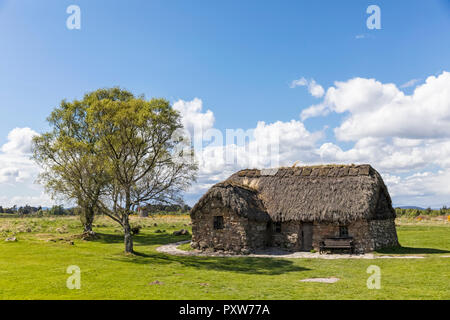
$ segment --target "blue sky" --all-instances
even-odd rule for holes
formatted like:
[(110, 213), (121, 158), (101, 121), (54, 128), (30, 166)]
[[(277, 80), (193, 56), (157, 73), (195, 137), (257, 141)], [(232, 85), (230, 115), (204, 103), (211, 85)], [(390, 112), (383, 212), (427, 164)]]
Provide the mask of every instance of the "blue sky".
[[(102, 87), (120, 86), (148, 97), (164, 97), (172, 102), (201, 100), (201, 112), (212, 111), (215, 120), (213, 127), (223, 131), (228, 128), (256, 128), (259, 120), (267, 125), (279, 122), (286, 124), (293, 120), (309, 133), (322, 132), (322, 136), (314, 140), (310, 152), (317, 153), (321, 146), (329, 142), (345, 151), (353, 150), (364, 133), (353, 138), (338, 138), (334, 130), (350, 117), (362, 117), (353, 110), (343, 110), (335, 100), (326, 114), (300, 119), (300, 112), (325, 100), (327, 96), (313, 97), (305, 86), (291, 87), (292, 81), (303, 78), (314, 81), (326, 91), (338, 81), (344, 82), (354, 78), (373, 79), (384, 85), (392, 83), (406, 95), (412, 95), (416, 87), (424, 84), (428, 77), (438, 77), (450, 69), (450, 1), (240, 1), (133, 1), (32, 0), (10, 1), (0, 0), (0, 147), (12, 141), (7, 135), (16, 128), (28, 128), (38, 133), (46, 130), (46, 117), (61, 100), (79, 98), (86, 92)], [(435, 162), (425, 159), (413, 167), (400, 164), (391, 167), (359, 151), (360, 156), (324, 158), (320, 160), (331, 162), (338, 161), (373, 162), (391, 186), (398, 204), (414, 204), (438, 206), (450, 202), (450, 194), (424, 190), (411, 192), (400, 186), (408, 185), (404, 180), (427, 174), (435, 179), (446, 177), (448, 168), (444, 160)], [(37, 201), (40, 192), (37, 186), (24, 190), (21, 184), (28, 183), (35, 173), (31, 172), (22, 179), (0, 179), (0, 191), (8, 198), (19, 195), (18, 201)], [(415, 140), (426, 154), (432, 143), (434, 149), (446, 150), (448, 138), (444, 129), (424, 138), (407, 130), (398, 133), (398, 138)], [(66, 29), (66, 8), (73, 3), (81, 8), (81, 30)], [(189, 197), (191, 204), (218, 176), (219, 168), (201, 173), (200, 186)], [(366, 8), (373, 3), (381, 8), (381, 30), (368, 30)], [(285, 158), (290, 161), (298, 157), (303, 163), (318, 162), (311, 157), (294, 156)], [(3, 160), (15, 172), (7, 153), (11, 148), (3, 148)], [(382, 139), (385, 145), (392, 144), (396, 134)], [(425, 102), (419, 99), (422, 109), (434, 102), (431, 98)], [(444, 118), (447, 103), (439, 101)], [(431, 118), (424, 126), (434, 126), (437, 119)], [(404, 149), (405, 155), (418, 151)], [(402, 88), (409, 81), (414, 84)]]

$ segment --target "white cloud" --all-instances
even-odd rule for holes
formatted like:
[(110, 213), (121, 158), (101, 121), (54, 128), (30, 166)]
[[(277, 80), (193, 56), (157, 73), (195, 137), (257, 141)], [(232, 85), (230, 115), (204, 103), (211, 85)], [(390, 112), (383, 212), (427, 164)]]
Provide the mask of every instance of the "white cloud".
[(10, 168), (4, 168), (0, 169), (0, 183), (7, 183), (16, 182), (19, 176), (19, 171), (18, 169), (13, 167), (8, 167)]
[(300, 86), (306, 86), (308, 85), (308, 81), (303, 77), (297, 80), (293, 80), (291, 83), (290, 88), (294, 88)]
[(309, 108), (302, 110), (301, 114), (300, 114), (302, 122), (309, 118), (320, 116), (325, 116), (331, 112), (331, 110), (323, 103), (315, 105), (309, 107)]
[(36, 132), (29, 128), (14, 128), (8, 135), (8, 142), (1, 147), (1, 151), (5, 153), (12, 154), (27, 154), (31, 153), (31, 142), (33, 137), (38, 135)]
[(214, 115), (211, 110), (207, 110), (206, 112), (202, 113), (203, 103), (201, 99), (196, 98), (190, 101), (179, 100), (173, 104), (173, 108), (181, 114), (182, 118), (182, 123), (184, 127), (191, 134), (192, 138), (194, 135), (201, 134), (205, 131), (213, 127), (215, 120)]
[(43, 193), (43, 188), (36, 184), (35, 181), (39, 172), (39, 167), (30, 158), (31, 154), (32, 138), (38, 134), (30, 128), (14, 128), (8, 135), (7, 141), (0, 149), (0, 205), (4, 207), (10, 207), (14, 205), (22, 206), (26, 204), (48, 206), (53, 203), (48, 196)]
[(313, 96), (317, 98), (321, 98), (324, 94), (325, 92), (322, 86), (316, 83), (317, 82), (313, 79), (309, 80), (309, 81), (303, 77), (301, 79), (295, 80), (291, 82), (290, 88), (294, 88), (300, 86), (307, 86), (308, 88), (309, 93)]
[(430, 76), (425, 83), (417, 87), (412, 95), (406, 95), (393, 84), (384, 84), (374, 79), (355, 78), (344, 82), (336, 82), (335, 86), (328, 89), (322, 104), (316, 105), (302, 111), (302, 119), (314, 116), (326, 114), (328, 112), (345, 113), (349, 115), (335, 130), (336, 138), (343, 141), (354, 141), (366, 137), (394, 137), (410, 139), (428, 139), (450, 137), (450, 72), (444, 72), (438, 76)]
[(400, 88), (406, 88), (415, 86), (418, 82), (420, 82), (421, 79), (412, 79), (405, 83), (400, 86)]
[(202, 193), (215, 183), (224, 180), (238, 170), (248, 168), (263, 168), (283, 166), (291, 166), (296, 161), (307, 163), (321, 161), (315, 149), (317, 141), (323, 138), (323, 132), (309, 132), (301, 121), (294, 120), (286, 122), (279, 121), (272, 123), (258, 122), (255, 128), (247, 130), (234, 130), (233, 133), (239, 136), (239, 143), (233, 140), (227, 141), (227, 134), (222, 134), (217, 130), (213, 131), (215, 137), (214, 142), (197, 151), (196, 156), (199, 164), (198, 183), (191, 188), (190, 193)]

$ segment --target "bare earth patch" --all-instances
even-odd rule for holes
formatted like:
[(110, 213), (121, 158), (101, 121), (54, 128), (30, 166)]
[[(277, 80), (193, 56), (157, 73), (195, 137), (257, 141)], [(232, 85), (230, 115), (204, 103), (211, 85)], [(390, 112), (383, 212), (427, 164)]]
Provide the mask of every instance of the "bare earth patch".
[(340, 279), (335, 277), (332, 277), (328, 278), (313, 278), (300, 280), (300, 282), (309, 282), (326, 283), (334, 283), (340, 280)]
[(204, 252), (197, 250), (185, 251), (177, 248), (178, 246), (191, 242), (187, 240), (161, 246), (156, 249), (158, 252), (165, 253), (172, 255), (191, 256), (200, 256), (223, 257), (245, 257), (268, 258), (294, 258), (317, 259), (331, 259), (329, 260), (338, 259), (423, 259), (423, 256), (383, 256), (370, 253), (366, 254), (357, 254), (353, 255), (349, 254), (324, 254), (305, 252), (287, 252), (277, 248), (271, 248), (247, 255), (236, 255), (212, 252)]

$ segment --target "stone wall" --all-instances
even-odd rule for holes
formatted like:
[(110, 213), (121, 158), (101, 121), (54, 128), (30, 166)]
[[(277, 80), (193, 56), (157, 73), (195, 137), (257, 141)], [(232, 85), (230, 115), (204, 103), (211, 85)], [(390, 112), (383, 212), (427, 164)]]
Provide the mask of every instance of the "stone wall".
[(317, 252), (320, 248), (320, 243), (323, 239), (324, 238), (331, 237), (335, 237), (339, 235), (339, 225), (324, 223), (314, 223), (313, 228), (313, 247)]
[(370, 236), (372, 240), (372, 250), (376, 250), (385, 247), (399, 246), (396, 230), (395, 223), (395, 219), (387, 219), (385, 220), (374, 220), (369, 223)]
[[(349, 236), (353, 238), (355, 248), (355, 252), (360, 253), (371, 251), (373, 250), (372, 247), (373, 242), (370, 237), (369, 228), (369, 223), (366, 221), (355, 221), (347, 226)], [(320, 242), (325, 238), (330, 237), (339, 237), (340, 228), (340, 224), (322, 223), (320, 224), (314, 224), (313, 232), (313, 246), (315, 250), (319, 250), (320, 246)]]
[[(359, 253), (370, 252), (385, 247), (398, 245), (398, 242), (394, 219), (385, 219), (387, 220), (359, 221), (353, 222), (347, 226), (348, 228), (349, 236), (353, 237), (355, 248), (355, 252)], [(318, 250), (320, 246), (320, 242), (323, 238), (330, 237), (339, 237), (339, 224), (314, 224), (313, 230), (313, 246), (315, 250)]]
[[(232, 253), (248, 253), (257, 249), (265, 247), (267, 241), (266, 222), (262, 222), (250, 221), (246, 218), (241, 217), (229, 209), (222, 207), (220, 203), (216, 203), (211, 201), (195, 214), (192, 223), (192, 242), (191, 246), (196, 249)], [(223, 229), (218, 230), (214, 229), (214, 216), (223, 216)]]
[(253, 252), (255, 249), (261, 249), (267, 247), (270, 243), (270, 230), (267, 229), (267, 222), (251, 221), (246, 221), (247, 225), (246, 224), (247, 240), (246, 238), (248, 249)]
[[(278, 247), (292, 251), (298, 251), (302, 249), (301, 222), (282, 222), (281, 227), (281, 232), (275, 232), (275, 223), (270, 223), (254, 221), (250, 221), (223, 207), (218, 203), (212, 201), (197, 212), (192, 222), (192, 247), (197, 249), (233, 253), (249, 253), (258, 249), (270, 246)], [(353, 237), (357, 253), (369, 252), (384, 247), (398, 245), (398, 242), (394, 219), (368, 221), (362, 220), (354, 222), (348, 225), (349, 236)], [(339, 237), (339, 224), (327, 223), (313, 223), (313, 248), (318, 251), (320, 247), (320, 243), (325, 237)], [(214, 216), (223, 216), (224, 228), (219, 230), (214, 230)]]
[(298, 222), (282, 222), (281, 225), (281, 232), (275, 232), (275, 224), (273, 224), (273, 227), (271, 241), (271, 246), (283, 248), (288, 250), (295, 251), (300, 250), (301, 246), (300, 231), (301, 233), (301, 224)]

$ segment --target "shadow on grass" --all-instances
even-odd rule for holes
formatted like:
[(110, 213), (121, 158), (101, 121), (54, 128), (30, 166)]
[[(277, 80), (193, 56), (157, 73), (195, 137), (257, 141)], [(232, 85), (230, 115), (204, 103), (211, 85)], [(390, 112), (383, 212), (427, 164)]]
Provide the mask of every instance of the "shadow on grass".
[(290, 260), (268, 258), (238, 257), (215, 257), (173, 256), (165, 254), (153, 253), (148, 254), (146, 253), (135, 252), (134, 256), (130, 256), (118, 258), (119, 261), (140, 264), (180, 264), (186, 267), (195, 268), (201, 270), (207, 270), (233, 272), (260, 275), (278, 275), (290, 272), (297, 272), (310, 270), (310, 269), (302, 267), (296, 265)]
[(399, 246), (401, 247), (390, 247), (377, 250), (376, 251), (377, 253), (388, 254), (437, 254), (441, 254), (450, 253), (450, 251), (446, 250), (430, 248), (423, 248), (407, 247), (403, 247)]
[[(135, 245), (163, 245), (167, 244), (191, 239), (191, 236), (175, 236), (171, 234), (167, 233), (156, 233), (152, 234), (141, 234), (133, 236), (133, 241)], [(98, 239), (92, 240), (93, 242), (97, 242), (109, 244), (118, 243), (123, 243), (124, 239), (123, 234), (117, 233), (118, 234), (113, 234), (97, 233)]]
[[(139, 264), (146, 264), (150, 265), (161, 264), (180, 264), (186, 267), (195, 268), (201, 270), (228, 271), (248, 274), (269, 275), (278, 275), (290, 272), (297, 272), (309, 270), (309, 269), (297, 266), (290, 260), (265, 258), (239, 257), (229, 257), (225, 258), (221, 257), (176, 256), (160, 253), (147, 253), (141, 252), (142, 246), (151, 245), (162, 245), (190, 239), (190, 236), (176, 236), (166, 233), (145, 234), (137, 235), (133, 237), (136, 252), (132, 255), (119, 255), (111, 259), (117, 261)], [(99, 239), (92, 241), (103, 243), (123, 243), (123, 235), (119, 234), (110, 234), (98, 233)]]

